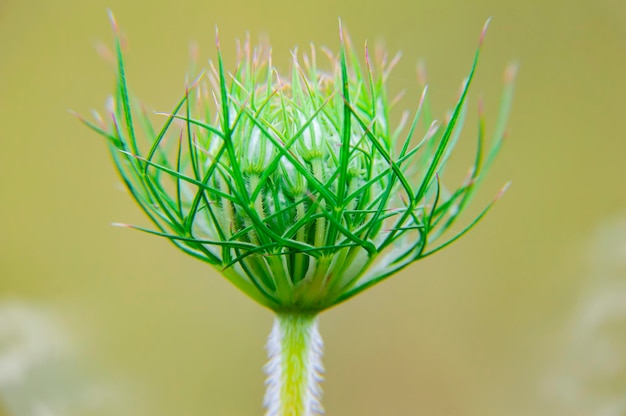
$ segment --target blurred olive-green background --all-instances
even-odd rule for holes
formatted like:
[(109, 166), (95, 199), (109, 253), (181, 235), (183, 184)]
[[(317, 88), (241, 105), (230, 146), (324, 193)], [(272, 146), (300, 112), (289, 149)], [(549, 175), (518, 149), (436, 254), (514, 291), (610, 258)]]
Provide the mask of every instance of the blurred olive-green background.
[[(214, 28), (217, 23), (227, 59), (232, 61), (235, 37), (269, 35), (279, 67), (286, 68), (290, 48), (314, 42), (337, 48), (337, 17), (342, 17), (357, 45), (383, 39), (390, 50), (401, 50), (404, 57), (391, 79), (392, 89), (408, 91), (399, 107), (415, 108), (419, 95), (414, 67), (421, 58), (427, 63), (433, 105), (439, 117), (451, 106), (470, 65), (484, 19), (493, 16), (470, 100), (485, 96), (487, 117), (493, 128), (504, 69), (511, 60), (521, 65), (506, 144), (477, 202), (486, 203), (508, 179), (513, 186), (478, 228), (454, 245), (321, 317), (321, 330), (326, 342), (324, 400), (328, 415), (428, 415), (432, 416), (551, 415), (626, 415), (626, 89), (626, 2), (615, 0), (505, 0), (267, 1), (240, 1), (0, 0), (0, 414), (14, 416), (159, 415), (262, 415), (264, 345), (273, 316), (235, 290), (213, 270), (155, 237), (109, 226), (114, 221), (148, 224), (122, 189), (102, 140), (67, 113), (69, 108), (88, 115), (91, 108), (102, 109), (113, 87), (114, 71), (93, 47), (113, 39), (105, 9), (113, 9), (128, 41), (128, 77), (133, 89), (151, 109), (167, 111), (183, 91), (191, 40), (198, 42), (203, 60), (214, 56)], [(470, 164), (475, 132), (475, 104), (455, 164), (451, 179), (460, 179)]]

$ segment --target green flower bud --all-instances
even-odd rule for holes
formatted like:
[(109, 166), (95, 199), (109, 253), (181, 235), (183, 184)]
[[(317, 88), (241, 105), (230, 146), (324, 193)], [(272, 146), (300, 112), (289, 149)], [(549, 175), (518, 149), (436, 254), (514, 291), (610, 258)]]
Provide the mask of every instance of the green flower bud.
[[(134, 227), (166, 238), (187, 253), (217, 267), (235, 286), (264, 306), (277, 311), (319, 312), (350, 298), (416, 261), (441, 249), (469, 230), (483, 215), (471, 222), (460, 234), (440, 243), (438, 239), (454, 224), (467, 205), (500, 146), (504, 130), (497, 127), (491, 150), (484, 155), (484, 124), (481, 111), (478, 150), (469, 178), (455, 189), (449, 190), (442, 185), (444, 169), (462, 128), (468, 91), (479, 53), (449, 118), (440, 126), (429, 118), (428, 100), (425, 88), (410, 128), (393, 127), (389, 115), (392, 109), (387, 83), (389, 72), (398, 60), (387, 63), (384, 53), (376, 54), (380, 59), (372, 63), (366, 47), (363, 66), (356, 52), (342, 41), (338, 55), (327, 53), (331, 65), (318, 67), (315, 48), (303, 56), (304, 65), (299, 65), (296, 52), (290, 73), (281, 73), (274, 68), (267, 44), (253, 49), (249, 42), (243, 44), (235, 72), (226, 73), (218, 50), (217, 65), (212, 65), (186, 92), (161, 125), (153, 127), (128, 92), (122, 54), (118, 43), (118, 87), (111, 106), (112, 118), (108, 125), (87, 123), (107, 139), (117, 167), (131, 193), (155, 225), (155, 230)], [(505, 93), (503, 119), (498, 125), (503, 126), (508, 110), (512, 88), (509, 82)]]
[(238, 156), (240, 160), (243, 172), (247, 174), (254, 174), (258, 175), (267, 169), (274, 156), (274, 148), (270, 141), (266, 138), (258, 127), (254, 125), (240, 132), (235, 132), (235, 134), (240, 135), (243, 139), (240, 144), (239, 149)]
[[(380, 58), (372, 63), (365, 47), (364, 67), (342, 32), (339, 55), (324, 50), (330, 59), (329, 67), (318, 68), (315, 48), (303, 56), (304, 65), (299, 65), (296, 51), (290, 73), (281, 73), (273, 67), (267, 44), (253, 49), (248, 40), (241, 46), (235, 72), (225, 72), (219, 49), (217, 62), (188, 89), (161, 126), (153, 126), (128, 91), (119, 38), (117, 43), (118, 79), (116, 94), (109, 104), (110, 122), (96, 116), (96, 123), (84, 122), (107, 139), (116, 166), (130, 192), (157, 229), (136, 228), (166, 238), (183, 251), (218, 268), (237, 288), (278, 315), (268, 342), (267, 389), (264, 401), (268, 416), (289, 415), (321, 415), (322, 342), (317, 326), (317, 314), (358, 294), (413, 263), (449, 245), (475, 226), (491, 205), (453, 237), (439, 241), (463, 213), (501, 146), (512, 93), (512, 74), (509, 70), (501, 115), (490, 150), (485, 153), (485, 125), (480, 104), (477, 154), (467, 179), (454, 190), (443, 187), (444, 170), (463, 127), (467, 94), (478, 61), (478, 51), (459, 98), (443, 125), (431, 120), (425, 87), (411, 126), (405, 129), (405, 117), (395, 128), (390, 121), (391, 102), (386, 82), (398, 56), (387, 63), (385, 53), (375, 54)], [(142, 118), (143, 132), (134, 122)]]
[(304, 176), (296, 170), (292, 162), (285, 159), (281, 159), (280, 165), (280, 176), (283, 181), (283, 185), (285, 190), (290, 197), (295, 198), (303, 196), (307, 190), (307, 182)]

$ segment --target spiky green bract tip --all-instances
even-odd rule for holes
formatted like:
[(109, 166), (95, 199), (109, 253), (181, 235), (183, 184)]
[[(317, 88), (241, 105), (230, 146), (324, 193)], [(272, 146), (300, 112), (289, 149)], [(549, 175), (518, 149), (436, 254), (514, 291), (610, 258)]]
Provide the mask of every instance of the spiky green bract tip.
[(425, 90), (410, 125), (391, 126), (390, 111), (392, 106), (387, 87), (388, 76), (397, 59), (388, 60), (385, 53), (377, 53), (373, 63), (366, 49), (363, 68), (343, 28), (338, 55), (321, 48), (323, 60), (314, 46), (305, 54), (294, 53), (290, 72), (280, 73), (273, 67), (270, 48), (263, 44), (253, 48), (249, 41), (240, 44), (236, 70), (227, 73), (218, 48), (218, 58), (198, 80), (187, 87), (181, 99), (167, 115), (157, 129), (129, 92), (119, 38), (116, 44), (118, 78), (109, 120), (86, 124), (107, 138), (115, 164), (131, 194), (157, 229), (134, 228), (167, 238), (185, 252), (218, 268), (228, 280), (260, 304), (279, 312), (319, 312), (351, 297), (419, 259), (439, 250), (472, 228), (482, 215), (449, 241), (435, 243), (463, 212), (501, 145), (513, 84), (507, 83), (500, 118), (490, 150), (485, 151), (484, 122), (481, 109), (479, 120), (477, 155), (467, 180), (457, 188), (449, 191), (441, 182), (444, 169), (464, 123), (467, 94), (477, 63), (479, 50), (447, 123), (432, 121)]

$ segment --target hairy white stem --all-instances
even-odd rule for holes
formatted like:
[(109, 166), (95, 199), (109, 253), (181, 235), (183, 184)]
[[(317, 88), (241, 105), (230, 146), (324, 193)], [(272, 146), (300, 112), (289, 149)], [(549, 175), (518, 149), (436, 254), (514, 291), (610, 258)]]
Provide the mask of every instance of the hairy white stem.
[(323, 414), (323, 409), (321, 401), (322, 390), (320, 384), (322, 380), (323, 368), (322, 363), (323, 343), (318, 328), (318, 320), (315, 314), (282, 313), (277, 315), (267, 346), (269, 361), (265, 367), (267, 377), (264, 404), (266, 409), (266, 416), (318, 416)]

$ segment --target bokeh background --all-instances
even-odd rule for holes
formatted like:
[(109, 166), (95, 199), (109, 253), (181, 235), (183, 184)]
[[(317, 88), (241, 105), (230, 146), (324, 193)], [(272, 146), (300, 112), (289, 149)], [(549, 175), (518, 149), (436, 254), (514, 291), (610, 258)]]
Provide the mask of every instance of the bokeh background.
[[(122, 189), (102, 141), (67, 113), (69, 108), (88, 115), (91, 108), (102, 109), (113, 87), (114, 70), (96, 51), (99, 43), (113, 40), (105, 9), (113, 9), (128, 40), (128, 76), (133, 89), (151, 109), (167, 111), (183, 91), (190, 41), (198, 41), (203, 60), (214, 56), (214, 28), (217, 23), (227, 59), (232, 61), (235, 37), (264, 34), (271, 38), (278, 67), (286, 68), (290, 48), (314, 42), (337, 48), (337, 17), (342, 17), (356, 44), (383, 39), (390, 51), (401, 50), (404, 58), (391, 79), (392, 89), (408, 91), (400, 107), (414, 108), (419, 96), (415, 67), (421, 58), (427, 63), (433, 106), (440, 117), (451, 106), (470, 64), (484, 20), (493, 15), (471, 100), (484, 96), (487, 114), (493, 128), (505, 66), (513, 60), (521, 64), (507, 142), (477, 201), (476, 210), (511, 179), (513, 187), (478, 228), (455, 245), (322, 316), (321, 328), (326, 344), (325, 404), (328, 415), (450, 415), (617, 416), (626, 414), (626, 76), (626, 3), (618, 0), (336, 1), (297, 2), (284, 0), (179, 1), (68, 0), (30, 1), (0, 0), (0, 410), (1, 416), (178, 415), (262, 415), (264, 346), (273, 315), (247, 299), (205, 265), (184, 255), (162, 239), (110, 226), (113, 221), (148, 224)], [(450, 178), (460, 178), (470, 164), (476, 125), (469, 122)]]

